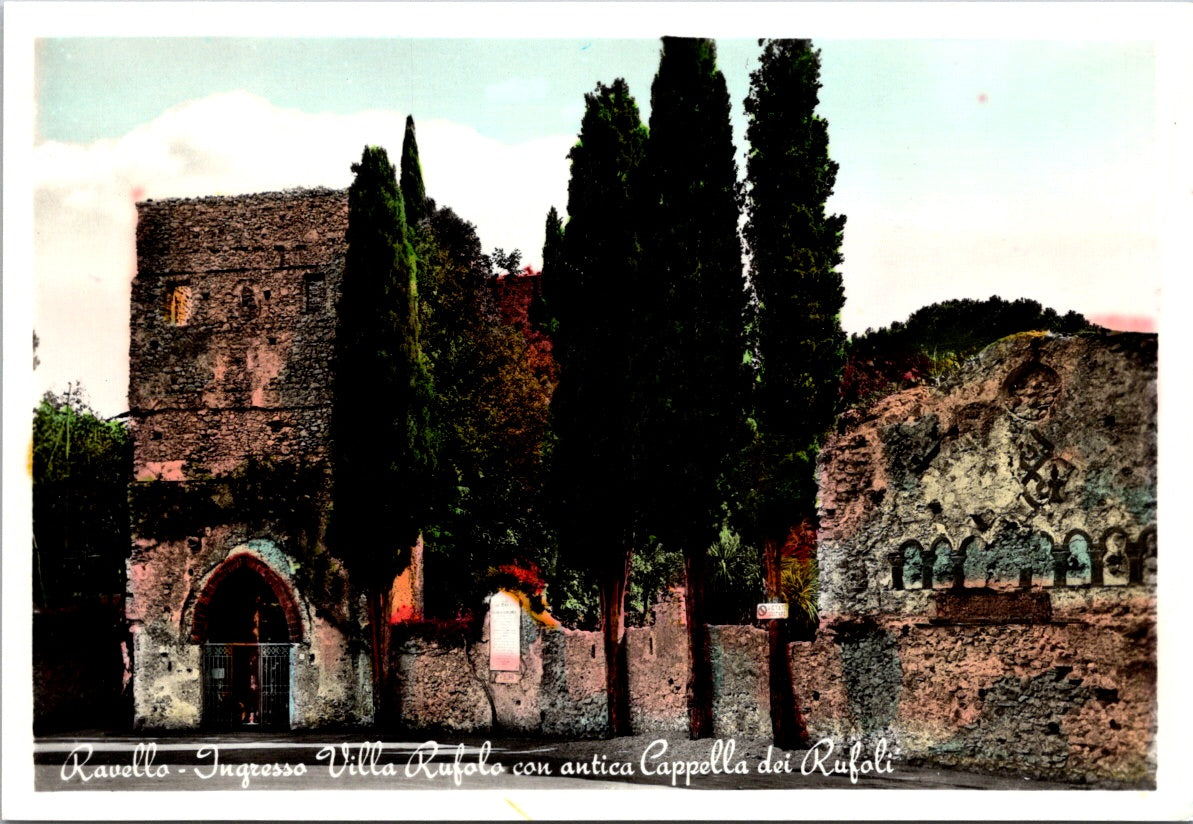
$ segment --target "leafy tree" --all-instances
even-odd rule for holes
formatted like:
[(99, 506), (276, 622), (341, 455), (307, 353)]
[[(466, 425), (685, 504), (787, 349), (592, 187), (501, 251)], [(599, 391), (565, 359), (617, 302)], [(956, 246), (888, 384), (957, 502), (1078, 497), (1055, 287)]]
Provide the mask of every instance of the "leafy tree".
[(400, 185), (407, 226), (415, 231), (428, 216), (427, 200), (420, 163), (413, 116), (407, 115), (400, 168)]
[[(638, 433), (636, 367), (631, 355), (637, 335), (632, 301), (626, 298), (634, 290), (639, 274), (639, 248), (634, 210), (634, 187), (647, 136), (637, 106), (623, 78), (608, 86), (600, 84), (588, 95), (578, 141), (569, 154), (572, 169), (568, 205), (569, 220), (563, 238), (562, 261), (551, 261), (554, 277), (552, 305), (558, 323), (554, 344), (561, 375), (552, 406), (555, 433), (555, 469), (560, 498), (559, 539), (563, 559), (596, 581), (600, 599), (610, 728), (613, 735), (631, 734), (624, 612), (638, 513), (635, 448)], [(549, 216), (547, 247), (552, 243), (553, 224)]]
[(644, 316), (641, 356), (650, 369), (644, 378), (642, 453), (646, 470), (643, 486), (649, 527), (665, 546), (682, 550), (685, 561), (687, 623), (691, 653), (689, 680), (691, 736), (698, 739), (712, 734), (712, 673), (705, 610), (706, 548), (717, 539), (725, 514), (725, 482), (731, 458), (743, 447), (745, 398), (748, 391), (744, 329), (746, 301), (738, 223), (737, 184), (726, 84), (716, 65), (715, 43), (705, 39), (664, 38), (659, 68), (652, 87), (650, 129), (646, 148), (642, 219), (646, 261), (640, 277)]
[[(827, 122), (817, 115), (820, 57), (807, 40), (765, 40), (758, 70), (751, 73), (751, 92), (745, 103), (750, 151), (747, 163), (748, 217), (744, 233), (751, 255), (751, 281), (757, 297), (755, 350), (758, 360), (753, 409), (756, 426), (748, 510), (750, 532), (763, 546), (768, 597), (777, 599), (782, 595), (784, 545), (795, 562), (814, 563), (816, 524), (816, 459), (822, 435), (831, 426), (838, 398), (845, 339), (838, 319), (845, 300), (839, 267), (845, 217), (826, 214), (825, 204), (832, 193), (839, 165), (829, 158)], [(771, 724), (777, 745), (790, 749), (805, 743), (806, 732), (796, 709), (787, 654), (787, 621), (769, 621)]]
[(411, 550), (428, 518), (431, 503), (428, 492), (435, 472), (436, 436), (429, 419), (433, 393), (420, 342), (415, 256), (408, 237), (402, 198), (392, 166), (383, 148), (365, 147), (349, 192), (348, 245), (337, 329), (333, 443), (335, 467), (335, 545), (366, 597), (370, 629), (375, 710), (380, 721), (387, 721), (389, 623), (386, 600), (394, 577), (408, 564)]
[(1098, 329), (1078, 313), (1071, 311), (1063, 315), (1030, 299), (1006, 300), (996, 295), (985, 300), (957, 299), (931, 304), (917, 310), (903, 322), (898, 321), (877, 330), (870, 329), (850, 341), (842, 388), (843, 403), (850, 406), (935, 378), (952, 366), (972, 356), (990, 344), (1011, 334), (1028, 331), (1050, 331), (1062, 334), (1077, 334)]
[(84, 599), (118, 595), (124, 591), (125, 560), (130, 546), (130, 526), (127, 493), (132, 463), (132, 442), (124, 421), (102, 419), (87, 405), (79, 388), (71, 387), (62, 395), (47, 393), (33, 414), (33, 546), (34, 601), (41, 606), (61, 606)]
[(473, 225), (446, 208), (431, 207), (426, 234), (419, 247), (426, 350), (436, 384), (434, 415), (442, 435), (436, 507), (427, 538), (427, 611), (442, 616), (468, 611), (492, 588), (494, 571), (512, 564), (554, 571), (554, 546), (543, 503), (544, 444), (548, 430), (548, 405), (555, 378), (551, 369), (534, 358), (531, 344), (515, 327), (503, 322), (494, 299), (492, 261), (517, 268), (520, 252), (483, 254)]

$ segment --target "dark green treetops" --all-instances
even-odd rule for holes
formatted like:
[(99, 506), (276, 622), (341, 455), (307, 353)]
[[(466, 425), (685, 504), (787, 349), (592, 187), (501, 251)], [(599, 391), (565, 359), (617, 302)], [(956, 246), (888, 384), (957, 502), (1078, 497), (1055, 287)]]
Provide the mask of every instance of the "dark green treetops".
[(429, 423), (431, 383), (420, 345), (415, 256), (408, 237), (402, 196), (384, 148), (367, 146), (359, 163), (352, 166), (356, 176), (349, 190), (348, 250), (339, 313), (334, 421), (336, 535), (339, 553), (357, 572), (362, 586), (386, 586), (400, 572), (425, 522), (429, 506), (426, 493), (435, 462), (435, 435)]
[(753, 404), (760, 462), (752, 496), (754, 521), (761, 534), (784, 534), (793, 523), (793, 507), (799, 515), (815, 512), (815, 461), (821, 436), (831, 425), (838, 400), (845, 341), (839, 318), (845, 299), (839, 267), (845, 217), (826, 214), (825, 203), (833, 191), (838, 165), (829, 158), (827, 123), (815, 113), (820, 85), (818, 53), (804, 40), (765, 40), (759, 68), (751, 76), (751, 92), (745, 104), (748, 117), (747, 203), (748, 217), (744, 232), (751, 258), (751, 281), (757, 297), (755, 328), (758, 377)]
[(556, 321), (554, 344), (561, 377), (551, 405), (556, 438), (554, 467), (560, 498), (559, 530), (562, 559), (586, 572), (599, 585), (611, 727), (614, 734), (630, 734), (623, 610), (638, 517), (637, 451), (641, 410), (635, 349), (640, 336), (632, 296), (637, 287), (640, 257), (635, 216), (635, 184), (646, 140), (638, 109), (625, 81), (619, 78), (610, 86), (600, 85), (588, 96), (578, 141), (569, 154), (572, 164), (568, 204), (569, 220), (563, 235), (561, 259), (554, 257), (556, 213), (549, 214), (544, 256), (552, 276), (550, 307)]
[(650, 372), (644, 375), (643, 456), (648, 475), (643, 486), (648, 528), (665, 546), (683, 550), (688, 590), (686, 602), (691, 643), (691, 735), (696, 738), (712, 734), (712, 679), (702, 593), (707, 547), (718, 539), (725, 512), (725, 478), (745, 439), (745, 406), (748, 384), (745, 331), (746, 295), (738, 227), (737, 183), (726, 84), (716, 65), (715, 44), (707, 39), (664, 38), (659, 69), (652, 86), (650, 130), (646, 151), (641, 214), (645, 257), (639, 291), (645, 316), (643, 356), (649, 355)]
[(417, 229), (422, 221), (428, 217), (428, 208), (417, 144), (413, 117), (407, 115), (400, 168), (400, 187), (402, 192), (406, 224), (413, 229)]

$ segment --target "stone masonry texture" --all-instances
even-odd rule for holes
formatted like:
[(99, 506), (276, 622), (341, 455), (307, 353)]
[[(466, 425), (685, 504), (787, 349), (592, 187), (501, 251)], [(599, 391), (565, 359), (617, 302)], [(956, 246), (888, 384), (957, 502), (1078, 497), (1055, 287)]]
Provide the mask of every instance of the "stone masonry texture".
[[(279, 600), (296, 605), (300, 638), (292, 637), (290, 726), (366, 722), (371, 715), (368, 663), (353, 639), (359, 633), (343, 573), (331, 562), (315, 586), (308, 561), (321, 544), (329, 491), (329, 450), (335, 310), (345, 251), (347, 199), (343, 191), (312, 190), (223, 198), (146, 202), (138, 205), (137, 268), (131, 296), (130, 415), (134, 446), (134, 478), (131, 490), (134, 544), (129, 563), (127, 613), (134, 639), (134, 724), (148, 728), (194, 727), (204, 718), (200, 640), (195, 637), (195, 605), (211, 597), (222, 566), (246, 553), (276, 577)], [(284, 486), (290, 468), (307, 467), (301, 487)], [(271, 510), (262, 501), (271, 495), (290, 498)], [(293, 514), (305, 512), (306, 530), (297, 527)]]

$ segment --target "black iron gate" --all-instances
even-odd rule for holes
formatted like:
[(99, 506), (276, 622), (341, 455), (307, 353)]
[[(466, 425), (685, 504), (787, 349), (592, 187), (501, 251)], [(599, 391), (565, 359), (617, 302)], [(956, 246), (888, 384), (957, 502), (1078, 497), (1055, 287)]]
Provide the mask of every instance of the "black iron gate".
[(291, 645), (287, 643), (208, 643), (203, 645), (203, 716), (206, 727), (217, 729), (263, 728), (288, 729), (290, 714), (290, 665)]

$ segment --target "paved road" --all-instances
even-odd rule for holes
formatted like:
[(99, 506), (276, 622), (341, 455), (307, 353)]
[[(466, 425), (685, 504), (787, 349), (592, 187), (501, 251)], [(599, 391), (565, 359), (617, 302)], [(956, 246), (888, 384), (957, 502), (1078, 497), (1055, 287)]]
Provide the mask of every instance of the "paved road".
[(139, 790), (192, 790), (467, 789), (490, 790), (557, 789), (817, 789), (821, 788), (956, 789), (1076, 789), (1075, 785), (906, 765), (896, 759), (874, 760), (870, 768), (850, 776), (848, 754), (840, 761), (842, 772), (831, 772), (836, 758), (809, 761), (806, 753), (768, 752), (755, 743), (752, 749), (735, 747), (732, 742), (696, 742), (647, 736), (610, 742), (488, 739), (472, 736), (440, 741), (383, 741), (360, 734), (295, 733), (210, 736), (174, 735), (151, 737), (92, 735), (40, 737), (34, 745), (36, 791)]

